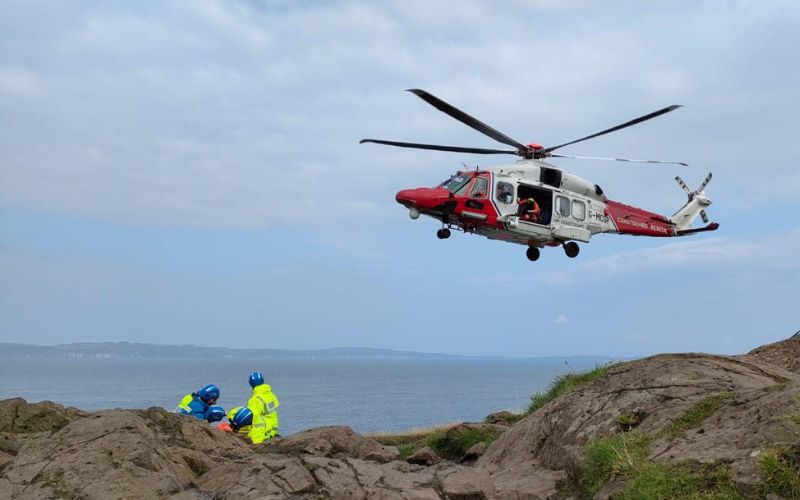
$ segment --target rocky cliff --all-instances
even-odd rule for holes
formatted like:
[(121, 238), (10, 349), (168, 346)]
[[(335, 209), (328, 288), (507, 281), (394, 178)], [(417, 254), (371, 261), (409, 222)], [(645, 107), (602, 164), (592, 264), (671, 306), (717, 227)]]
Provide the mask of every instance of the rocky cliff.
[[(357, 434), (346, 427), (317, 428), (274, 440), (263, 446), (252, 446), (234, 435), (218, 431), (198, 421), (157, 408), (89, 413), (47, 402), (31, 404), (19, 399), (0, 401), (0, 498), (164, 498), (179, 499), (272, 498), (523, 499), (620, 495), (633, 497), (643, 470), (666, 473), (671, 477), (701, 478), (681, 485), (686, 491), (726, 491), (729, 497), (763, 496), (772, 491), (789, 498), (795, 495), (792, 473), (800, 485), (800, 338), (796, 337), (737, 356), (666, 354), (612, 366), (606, 375), (548, 403), (514, 424), (488, 424), (502, 434), (491, 445), (475, 447), (470, 460), (460, 463), (433, 457), (402, 460), (397, 448)], [(764, 455), (770, 453), (779, 458), (777, 490), (766, 484), (774, 479), (764, 472)], [(620, 444), (608, 467), (592, 453), (607, 440)]]

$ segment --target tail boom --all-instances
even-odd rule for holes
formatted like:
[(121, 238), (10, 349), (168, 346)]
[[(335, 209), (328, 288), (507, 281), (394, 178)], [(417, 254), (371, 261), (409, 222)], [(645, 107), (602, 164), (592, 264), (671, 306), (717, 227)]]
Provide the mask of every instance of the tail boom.
[(674, 224), (668, 219), (662, 215), (651, 212), (635, 207), (611, 200), (606, 201), (606, 209), (610, 217), (617, 229), (616, 232), (622, 234), (657, 237), (668, 237), (677, 236)]

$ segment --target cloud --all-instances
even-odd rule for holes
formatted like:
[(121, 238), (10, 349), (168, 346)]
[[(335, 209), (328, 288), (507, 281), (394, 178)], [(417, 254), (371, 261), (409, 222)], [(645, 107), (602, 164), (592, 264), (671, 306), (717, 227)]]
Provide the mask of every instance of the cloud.
[[(649, 248), (640, 248), (591, 259), (583, 260), (576, 265), (554, 265), (536, 273), (536, 281), (551, 287), (568, 288), (605, 280), (616, 280), (632, 275), (646, 276), (658, 273), (692, 270), (729, 273), (731, 269), (747, 270), (746, 274), (751, 276), (772, 273), (783, 275), (800, 272), (800, 261), (796, 257), (795, 249), (800, 245), (800, 228), (750, 239), (727, 237), (709, 237), (673, 242)], [(494, 273), (463, 281), (472, 284), (484, 284), (492, 286), (510, 286), (529, 287), (532, 279), (526, 274)], [(592, 244), (603, 245), (599, 240)]]
[(19, 97), (33, 97), (42, 92), (44, 86), (43, 83), (36, 73), (25, 68), (19, 67), (0, 67), (0, 95), (5, 95)]
[[(14, 3), (0, 25), (3, 31), (0, 88), (1, 201), (20, 206), (142, 224), (224, 227), (324, 226), (354, 219), (378, 225), (381, 210), (394, 209), (392, 194), (403, 187), (434, 184), (464, 161), (491, 164), (482, 158), (357, 145), (362, 137), (485, 146), (497, 145), (401, 91), (408, 87), (423, 87), (520, 140), (549, 144), (567, 140), (677, 101), (688, 106), (678, 114), (564, 152), (683, 160), (718, 173), (709, 195), (756, 207), (778, 200), (794, 203), (800, 174), (789, 159), (800, 105), (794, 97), (798, 66), (796, 20), (800, 11), (796, 3), (715, 5), (674, 4), (646, 8), (636, 3), (611, 3), (587, 17), (581, 4), (518, 3), (511, 13), (483, 0), (436, 6), (420, 2), (253, 3), (174, 1), (157, 13), (125, 2), (51, 8), (47, 15), (26, 2)], [(604, 169), (566, 160), (559, 166), (588, 173), (612, 195), (633, 203), (672, 209), (676, 197), (670, 171), (607, 165)], [(770, 173), (751, 183), (753, 163), (741, 156), (742, 144), (772, 144), (759, 152), (759, 163), (769, 165)], [(37, 100), (19, 98), (34, 93)]]
[(570, 320), (567, 316), (563, 314), (559, 314), (555, 320), (554, 319), (554, 324), (559, 325), (563, 325), (567, 324), (571, 321)]

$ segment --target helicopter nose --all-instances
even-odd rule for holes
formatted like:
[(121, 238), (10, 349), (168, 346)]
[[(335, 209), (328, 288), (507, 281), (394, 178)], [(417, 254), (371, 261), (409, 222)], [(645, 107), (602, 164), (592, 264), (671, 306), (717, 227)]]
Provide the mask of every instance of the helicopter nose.
[(397, 202), (403, 205), (408, 206), (413, 206), (416, 202), (414, 195), (417, 190), (415, 189), (406, 189), (398, 192), (395, 197)]
[(422, 188), (408, 189), (399, 191), (396, 195), (396, 201), (401, 204), (409, 208), (416, 208), (425, 210), (434, 209), (442, 203), (447, 200), (450, 194), (446, 189), (436, 188), (426, 188)]

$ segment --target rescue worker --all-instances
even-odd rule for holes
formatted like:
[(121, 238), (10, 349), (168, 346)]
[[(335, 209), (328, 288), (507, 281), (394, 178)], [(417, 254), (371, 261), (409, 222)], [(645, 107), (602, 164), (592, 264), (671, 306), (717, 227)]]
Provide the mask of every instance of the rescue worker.
[(264, 435), (264, 439), (269, 439), (277, 435), (279, 423), (277, 409), (279, 406), (279, 401), (271, 389), (271, 386), (265, 383), (262, 372), (252, 372), (249, 377), (249, 384), (253, 390), (253, 394), (248, 401), (248, 408), (253, 412), (255, 425), (257, 425), (262, 418), (265, 424)]
[(214, 406), (220, 395), (220, 389), (215, 384), (207, 384), (196, 392), (188, 394), (182, 398), (177, 410), (182, 414), (190, 415), (201, 420), (205, 420), (210, 423), (220, 421), (225, 415), (225, 410), (220, 406)]
[(232, 409), (228, 416), (228, 421), (232, 432), (248, 436), (253, 443), (257, 444), (264, 441), (263, 430), (263, 423), (260, 431), (256, 431), (256, 429), (253, 425), (254, 416), (252, 411), (248, 408), (240, 406)]
[(535, 223), (539, 222), (540, 207), (534, 198), (530, 197), (525, 199), (520, 198), (518, 203), (519, 205), (518, 214), (522, 220)]

